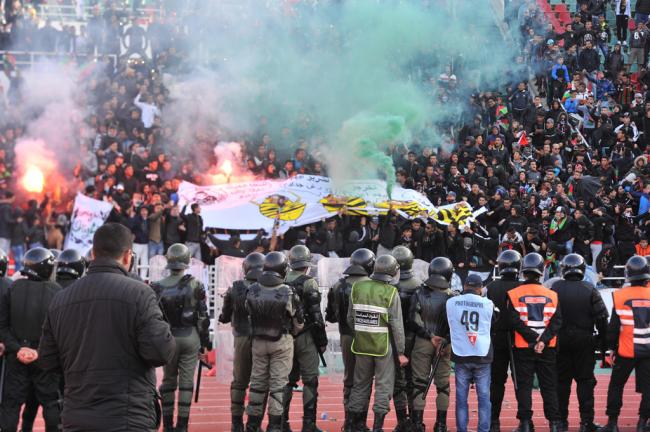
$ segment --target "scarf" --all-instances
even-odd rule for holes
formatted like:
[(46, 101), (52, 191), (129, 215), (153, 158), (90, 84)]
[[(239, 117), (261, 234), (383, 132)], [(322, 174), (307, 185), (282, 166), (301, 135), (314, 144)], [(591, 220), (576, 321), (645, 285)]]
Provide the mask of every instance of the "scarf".
[(557, 218), (553, 218), (551, 222), (550, 229), (550, 234), (552, 235), (557, 231), (563, 229), (566, 223), (567, 219), (565, 216), (558, 224)]

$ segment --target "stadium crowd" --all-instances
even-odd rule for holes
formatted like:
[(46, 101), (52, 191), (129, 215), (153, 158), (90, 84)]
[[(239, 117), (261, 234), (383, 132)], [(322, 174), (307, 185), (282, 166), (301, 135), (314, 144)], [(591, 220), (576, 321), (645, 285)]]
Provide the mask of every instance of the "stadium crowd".
[[(170, 93), (162, 77), (182, 73), (187, 57), (187, 26), (180, 25), (175, 16), (157, 18), (142, 28), (135, 19), (130, 27), (112, 6), (102, 12), (97, 8), (74, 45), (48, 22), (37, 30), (34, 18), (17, 1), (7, 13), (9, 32), (5, 32), (4, 47), (55, 51), (60, 46), (100, 54), (118, 54), (120, 41), (129, 40), (125, 55), (102, 58), (100, 70), (85, 82), (89, 115), (78, 125), (79, 155), (60, 168), (89, 196), (114, 203), (114, 210), (108, 219), (130, 226), (141, 256), (161, 255), (170, 244), (181, 241), (191, 244), (194, 255), (208, 262), (220, 254), (243, 256), (253, 250), (286, 249), (303, 242), (316, 254), (346, 256), (359, 247), (389, 250), (398, 245), (408, 246), (419, 259), (448, 256), (457, 268), (484, 270), (493, 267), (498, 252), (507, 249), (547, 254), (549, 264), (572, 250), (581, 254), (599, 271), (607, 273), (612, 265), (624, 263), (633, 253), (648, 255), (650, 188), (647, 153), (650, 121), (647, 63), (650, 32), (643, 23), (645, 0), (637, 3), (638, 25), (629, 32), (629, 41), (616, 39), (603, 18), (606, 11), (583, 1), (571, 24), (557, 35), (534, 1), (509, 1), (506, 16), (520, 54), (501, 82), (489, 91), (477, 92), (469, 88), (461, 61), (437, 70), (424, 64), (416, 65), (422, 84), (440, 104), (466, 104), (462, 115), (438, 127), (444, 142), (432, 142), (432, 128), (424, 131), (410, 142), (387, 149), (394, 161), (400, 186), (419, 190), (436, 205), (466, 200), (475, 208), (488, 208), (472, 227), (443, 226), (431, 220), (406, 220), (393, 213), (385, 217), (348, 217), (344, 212), (323, 223), (293, 229), (271, 242), (260, 235), (252, 241), (241, 241), (237, 232), (229, 241), (209, 240), (197, 207), (187, 215), (177, 205), (177, 188), (182, 179), (205, 185), (212, 180), (207, 174), (218, 162), (212, 151), (218, 141), (238, 141), (243, 148), (241, 166), (260, 178), (286, 178), (302, 173), (327, 175), (319, 134), (297, 118), (294, 125), (269, 125), (261, 112), (259, 127), (247, 136), (210, 135), (195, 129), (192, 157), (183, 151), (174, 131), (165, 121), (165, 108), (170, 104)], [(0, 147), (0, 173), (3, 198), (0, 202), (0, 248), (11, 251), (18, 270), (25, 249), (36, 244), (59, 249), (68, 228), (74, 190), (27, 201), (19, 191), (14, 148), (30, 119), (20, 118), (22, 75), (7, 53), (3, 67), (10, 83), (6, 93)]]

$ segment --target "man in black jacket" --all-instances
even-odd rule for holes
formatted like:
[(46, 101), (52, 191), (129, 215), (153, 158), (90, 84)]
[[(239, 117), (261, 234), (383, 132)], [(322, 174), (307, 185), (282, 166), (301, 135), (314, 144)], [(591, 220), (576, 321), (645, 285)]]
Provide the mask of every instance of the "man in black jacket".
[(191, 204), (191, 213), (186, 215), (186, 206), (184, 206), (181, 212), (181, 217), (185, 223), (186, 233), (185, 245), (190, 249), (193, 258), (201, 259), (201, 246), (203, 231), (203, 218), (200, 216), (201, 208), (198, 203)]
[(64, 405), (62, 420), (64, 430), (71, 432), (91, 431), (156, 431), (159, 423), (159, 411), (157, 407), (155, 367), (164, 366), (172, 357), (175, 350), (175, 341), (171, 334), (169, 325), (164, 321), (154, 291), (147, 285), (127, 276), (132, 259), (132, 237), (129, 229), (120, 224), (108, 223), (98, 229), (93, 238), (93, 260), (85, 277), (56, 296), (50, 304), (39, 346), (39, 365), (47, 371), (62, 370), (65, 378)]

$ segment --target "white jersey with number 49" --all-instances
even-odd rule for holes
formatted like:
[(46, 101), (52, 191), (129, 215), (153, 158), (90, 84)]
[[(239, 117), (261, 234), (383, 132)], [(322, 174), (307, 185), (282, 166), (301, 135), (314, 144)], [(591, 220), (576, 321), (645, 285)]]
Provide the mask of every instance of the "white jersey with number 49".
[(489, 352), (491, 340), (491, 329), (492, 317), (494, 310), (494, 306), (492, 301), (484, 297), (474, 294), (469, 293), (450, 298), (446, 304), (446, 308), (451, 337), (451, 344), (453, 353), (457, 356), (464, 357), (476, 356), (481, 357), (486, 356)]

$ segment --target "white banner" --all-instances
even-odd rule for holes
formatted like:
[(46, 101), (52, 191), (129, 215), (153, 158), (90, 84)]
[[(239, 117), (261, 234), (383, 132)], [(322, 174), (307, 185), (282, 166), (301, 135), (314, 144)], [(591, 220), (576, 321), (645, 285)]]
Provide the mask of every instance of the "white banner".
[(85, 256), (92, 246), (93, 237), (96, 231), (107, 219), (113, 207), (110, 203), (93, 199), (79, 193), (76, 197), (73, 211), (71, 219), (71, 228), (65, 240), (64, 249), (72, 248), (78, 251)]
[(299, 175), (294, 178), (286, 180), (266, 180), (209, 186), (199, 186), (186, 182), (181, 183), (179, 190), (179, 205), (187, 207), (185, 212), (190, 213), (189, 204), (198, 203), (202, 208), (202, 215), (205, 227), (239, 230), (253, 230), (264, 229), (268, 232), (272, 231), (273, 225), (277, 221), (279, 233), (284, 233), (291, 227), (305, 225), (323, 220), (343, 210), (347, 215), (360, 216), (386, 215), (391, 207), (405, 218), (434, 218), (443, 225), (456, 221), (462, 227), (467, 221), (474, 220), (471, 206), (465, 202), (435, 208), (426, 196), (414, 190), (406, 189), (397, 186), (393, 189), (391, 199), (387, 195), (385, 182), (377, 180), (363, 180), (348, 182), (343, 185), (333, 185), (330, 178), (326, 177), (306, 175)]

